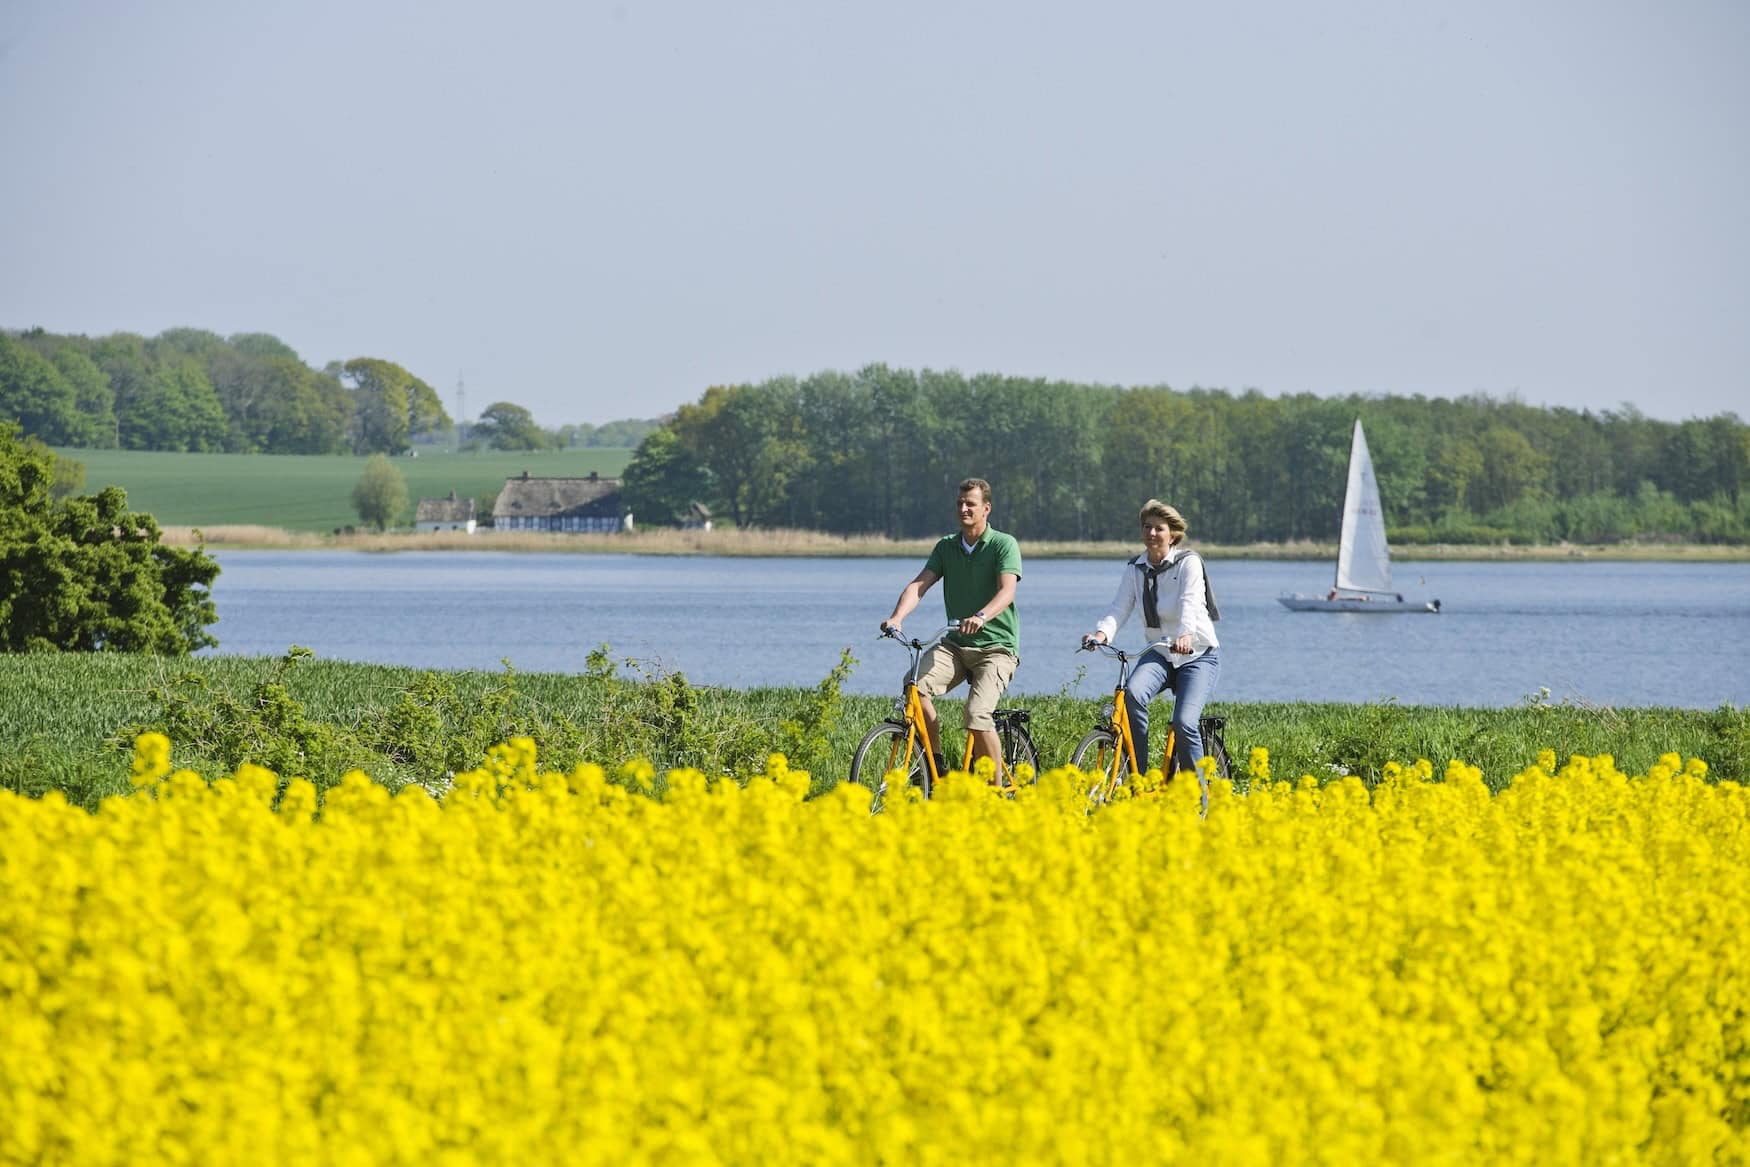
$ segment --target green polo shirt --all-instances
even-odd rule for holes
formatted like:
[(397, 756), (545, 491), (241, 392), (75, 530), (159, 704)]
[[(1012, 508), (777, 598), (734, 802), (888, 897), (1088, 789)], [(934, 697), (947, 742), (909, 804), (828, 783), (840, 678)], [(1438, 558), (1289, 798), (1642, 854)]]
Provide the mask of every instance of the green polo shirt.
[[(942, 578), (946, 617), (953, 622), (977, 613), (995, 595), (1000, 586), (1000, 575), (1007, 573), (1020, 577), (1022, 571), (1020, 550), (1015, 538), (988, 526), (970, 554), (964, 550), (959, 532), (941, 538), (932, 550), (925, 568)], [(1004, 648), (1018, 658), (1019, 624), (1016, 604), (1012, 603), (969, 638), (954, 632), (948, 638), (954, 643), (972, 647)]]

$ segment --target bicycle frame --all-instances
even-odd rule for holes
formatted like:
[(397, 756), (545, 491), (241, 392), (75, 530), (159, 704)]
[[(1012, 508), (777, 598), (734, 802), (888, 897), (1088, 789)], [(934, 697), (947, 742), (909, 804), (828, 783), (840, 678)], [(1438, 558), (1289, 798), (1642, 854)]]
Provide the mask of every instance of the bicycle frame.
[[(1128, 762), (1130, 775), (1141, 775), (1147, 759), (1139, 759), (1128, 710), (1127, 687), (1132, 661), (1140, 658), (1143, 653), (1131, 653), (1104, 642), (1087, 642), (1082, 650), (1095, 650), (1119, 661), (1119, 674), (1114, 693), (1110, 729), (1116, 742), (1111, 763), (1102, 766), (1099, 779), (1090, 791), (1090, 796), (1094, 801), (1107, 802), (1124, 780), (1124, 764)], [(1174, 730), (1169, 725), (1164, 744), (1161, 771), (1169, 781), (1174, 775), (1172, 760), (1176, 743)], [(1197, 770), (1203, 808), (1206, 814), (1208, 802), (1208, 785), (1201, 770)]]
[(892, 769), (910, 770), (915, 750), (921, 750), (927, 783), (924, 793), (927, 798), (942, 775), (937, 770), (933, 753), (928, 747), (927, 723), (918, 686), (918, 679), (924, 653), (933, 648), (950, 632), (958, 628), (958, 623), (949, 623), (928, 639), (906, 638), (890, 629), (884, 630), (883, 635), (896, 640), (911, 653), (911, 665), (903, 687), (902, 706), (902, 720), (908, 729), (903, 756)]
[[(960, 628), (958, 621), (946, 625), (928, 639), (907, 638), (889, 631), (883, 635), (897, 640), (911, 652), (911, 666), (904, 685), (903, 704), (903, 721), (908, 728), (903, 759), (894, 768), (910, 771), (914, 749), (921, 750), (927, 778), (925, 797), (929, 797), (944, 774), (937, 769), (934, 752), (928, 748), (927, 720), (924, 712), (918, 680), (924, 653), (933, 648), (948, 634)], [(993, 759), (997, 784), (1011, 787), (1016, 783), (1000, 755)], [(961, 771), (971, 772), (975, 741), (975, 734), (969, 730), (966, 735)]]
[(1119, 674), (1114, 690), (1111, 728), (1116, 740), (1112, 760), (1108, 768), (1103, 769), (1100, 793), (1103, 797), (1109, 797), (1113, 790), (1122, 783), (1124, 775), (1122, 768), (1127, 760), (1130, 774), (1143, 773), (1137, 755), (1128, 711), (1126, 687), (1131, 670), (1131, 662), (1137, 654), (1132, 654), (1108, 644), (1096, 642), (1087, 647), (1119, 660)]

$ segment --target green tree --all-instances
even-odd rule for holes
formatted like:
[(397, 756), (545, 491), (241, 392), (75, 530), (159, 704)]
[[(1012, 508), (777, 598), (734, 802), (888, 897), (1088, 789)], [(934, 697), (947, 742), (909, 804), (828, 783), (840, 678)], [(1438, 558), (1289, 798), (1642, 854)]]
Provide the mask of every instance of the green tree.
[(1508, 507), (1523, 500), (1541, 498), (1548, 478), (1550, 459), (1532, 446), (1523, 434), (1504, 425), (1493, 425), (1478, 438), (1477, 448), (1481, 458), (1482, 472), (1475, 484), (1472, 497), (1474, 507), (1482, 513)]
[(116, 439), (116, 421), (113, 408), (114, 396), (108, 378), (87, 353), (89, 343), (85, 338), (54, 335), (37, 326), (19, 334), (17, 340), (51, 363), (74, 394), (74, 415), (68, 426), (68, 434), (64, 444), (87, 447), (114, 447)]
[(354, 508), (364, 523), (374, 525), (380, 533), (396, 522), (407, 507), (409, 496), (405, 480), (400, 470), (387, 455), (376, 453), (368, 458), (363, 472), (353, 491), (352, 498)]
[(352, 446), (355, 453), (404, 453), (410, 446), (411, 437), (448, 428), (452, 423), (433, 388), (396, 363), (375, 358), (355, 358), (340, 368), (341, 380), (351, 389), (354, 400)]
[(218, 642), (205, 629), (218, 619), (209, 592), (220, 566), (200, 549), (186, 551), (161, 545), (161, 532), (152, 516), (128, 511), (125, 492), (116, 486), (61, 502), (53, 500), (56, 457), (45, 448), (20, 441), (14, 426), (0, 424), (0, 651), (138, 651), (180, 655)]
[(71, 436), (68, 444), (86, 447), (113, 447), (116, 441), (116, 418), (114, 410), (114, 396), (108, 378), (86, 354), (71, 346), (63, 344), (55, 348), (49, 358), (73, 390), (78, 418), (78, 430)]
[(227, 431), (225, 413), (201, 363), (192, 357), (173, 355), (148, 372), (145, 381), (120, 417), (121, 445), (129, 449), (189, 452), (213, 452), (223, 449)]
[(475, 439), (500, 450), (536, 450), (544, 448), (548, 443), (546, 434), (526, 408), (510, 402), (501, 401), (488, 405), (472, 428), (472, 434)]
[(711, 491), (709, 477), (691, 454), (685, 450), (672, 430), (665, 428), (654, 431), (641, 442), (623, 474), (622, 491), (629, 509), (641, 525), (672, 525), (682, 520), (693, 502), (708, 499)]
[(76, 393), (53, 363), (20, 341), (0, 331), (0, 419), (18, 423), (24, 432), (51, 444), (71, 444), (83, 428), (78, 415)]
[(1430, 504), (1437, 512), (1465, 512), (1469, 508), (1472, 485), (1483, 476), (1483, 457), (1474, 443), (1464, 438), (1452, 438), (1440, 444), (1428, 472), (1427, 493)]
[(710, 387), (697, 405), (682, 405), (671, 425), (684, 448), (710, 473), (720, 501), (740, 527), (774, 525), (785, 519), (788, 484), (807, 470), (809, 452), (800, 439), (794, 381), (782, 377), (756, 386)]
[(342, 381), (351, 391), (354, 405), (351, 434), (352, 450), (356, 454), (403, 453), (409, 446), (409, 387), (412, 375), (395, 363), (372, 358), (358, 358), (345, 363), (342, 369)]
[(642, 440), (661, 427), (662, 423), (652, 419), (619, 419), (593, 427), (585, 425), (578, 427), (580, 433), (572, 444), (590, 447), (623, 448), (636, 448)]
[(266, 377), (279, 376), (288, 387), (288, 396), (267, 412), (270, 422), (263, 439), (267, 452), (306, 454), (333, 454), (345, 452), (352, 408), (349, 394), (337, 378), (311, 369), (294, 360), (278, 357), (263, 362)]
[(231, 335), (226, 342), (229, 347), (238, 352), (253, 359), (274, 359), (278, 358), (299, 360), (296, 350), (278, 338), (266, 333), (241, 333)]
[(123, 421), (143, 394), (151, 375), (151, 365), (144, 337), (131, 333), (114, 333), (92, 341), (86, 354), (98, 367), (110, 385), (115, 419), (115, 439), (113, 445), (129, 448), (122, 437)]

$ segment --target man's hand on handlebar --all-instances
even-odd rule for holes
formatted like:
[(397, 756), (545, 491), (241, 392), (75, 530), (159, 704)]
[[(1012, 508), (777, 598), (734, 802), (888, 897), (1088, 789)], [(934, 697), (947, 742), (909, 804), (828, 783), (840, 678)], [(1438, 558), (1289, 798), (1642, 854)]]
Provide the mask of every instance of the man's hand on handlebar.
[(881, 636), (895, 638), (901, 638), (901, 625), (895, 621), (883, 621), (880, 626)]

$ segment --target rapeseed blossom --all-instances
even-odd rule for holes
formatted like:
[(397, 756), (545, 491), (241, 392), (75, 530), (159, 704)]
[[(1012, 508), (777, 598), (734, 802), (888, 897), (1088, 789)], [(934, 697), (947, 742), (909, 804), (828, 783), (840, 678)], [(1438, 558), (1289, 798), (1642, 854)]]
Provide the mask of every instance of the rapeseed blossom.
[(212, 782), (171, 766), (169, 742), (149, 734), (137, 744), (136, 793), (88, 814), (57, 797), (0, 799), (0, 1163), (513, 1163), (1736, 1162), (1750, 1154), (1750, 799), (1738, 784), (1705, 782), (1705, 764), (1667, 754), (1644, 776), (1623, 775), (1610, 757), (1540, 758), (1493, 796), (1474, 766), (1392, 765), (1381, 784), (1271, 782), (1260, 750), (1245, 797), (1218, 779), (1204, 819), (1195, 782), (1152, 785), (1088, 814), (1085, 775), (1062, 768), (1008, 799), (959, 774), (929, 803), (901, 796), (871, 817), (867, 792), (847, 785), (808, 801), (809, 778), (779, 757), (737, 782), (644, 762), (543, 773), (531, 742), (507, 742), (438, 800), (414, 785), (394, 794), (356, 772), (325, 795), (252, 766)]

